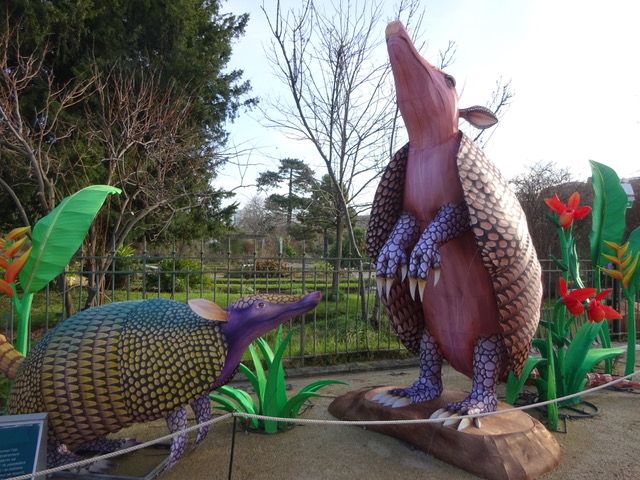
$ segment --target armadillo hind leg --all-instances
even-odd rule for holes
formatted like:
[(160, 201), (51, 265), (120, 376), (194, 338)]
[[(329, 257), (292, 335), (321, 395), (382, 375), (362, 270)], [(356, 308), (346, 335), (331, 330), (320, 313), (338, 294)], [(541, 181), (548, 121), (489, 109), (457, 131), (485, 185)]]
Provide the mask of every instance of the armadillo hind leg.
[[(171, 468), (184, 453), (186, 449), (187, 439), (186, 433), (183, 433), (175, 437), (174, 436), (170, 449), (170, 453), (168, 461), (164, 468), (165, 471)], [(186, 408), (182, 407), (173, 411), (166, 416), (166, 423), (171, 433), (174, 433), (183, 430), (187, 427), (187, 415)]]
[(110, 439), (103, 437), (81, 445), (75, 450), (81, 453), (87, 453), (104, 454), (113, 452), (127, 448), (138, 444), (139, 442), (132, 438), (118, 439)]
[(417, 219), (408, 213), (403, 213), (399, 218), (387, 240), (378, 254), (376, 265), (376, 273), (378, 288), (378, 292), (381, 297), (385, 292), (385, 288), (388, 295), (399, 268), (401, 272), (400, 282), (404, 279), (408, 270), (408, 257), (407, 253), (414, 245), (418, 238), (419, 230)]
[[(458, 422), (455, 415), (486, 413), (496, 411), (497, 407), (497, 386), (506, 351), (501, 335), (493, 335), (491, 336), (478, 338), (474, 346), (473, 367), (473, 381), (471, 393), (462, 401), (448, 404), (445, 409), (435, 412), (431, 417), (450, 417), (450, 419), (444, 422), (444, 426), (451, 426), (461, 430), (469, 426), (471, 422), (468, 418)], [(474, 419), (474, 424), (480, 428), (481, 419)]]
[(467, 206), (464, 201), (457, 204), (447, 203), (439, 209), (434, 218), (421, 235), (411, 253), (409, 263), (409, 272), (410, 294), (414, 297), (416, 284), (421, 300), (426, 288), (426, 281), (430, 271), (434, 270), (434, 283), (437, 284), (439, 279), (441, 263), (441, 256), (438, 248), (443, 244), (460, 236), (470, 228), (470, 220)]
[[(74, 463), (86, 459), (82, 456), (69, 450), (65, 444), (50, 440), (47, 445), (47, 468), (53, 468), (65, 465), (70, 465)], [(104, 473), (112, 464), (112, 462), (108, 460), (101, 460), (81, 467), (71, 468), (69, 470), (77, 474), (98, 473)]]
[(436, 399), (441, 395), (443, 387), (441, 378), (442, 356), (440, 349), (432, 335), (425, 328), (420, 345), (420, 373), (418, 378), (410, 387), (402, 389), (394, 389), (387, 392), (383, 392), (373, 397), (375, 401), (395, 408)]
[[(195, 415), (196, 423), (200, 424), (211, 419), (211, 405), (208, 393), (199, 397), (190, 403), (190, 405)], [(199, 427), (195, 442), (195, 446), (199, 445), (206, 437), (209, 429), (208, 425)]]

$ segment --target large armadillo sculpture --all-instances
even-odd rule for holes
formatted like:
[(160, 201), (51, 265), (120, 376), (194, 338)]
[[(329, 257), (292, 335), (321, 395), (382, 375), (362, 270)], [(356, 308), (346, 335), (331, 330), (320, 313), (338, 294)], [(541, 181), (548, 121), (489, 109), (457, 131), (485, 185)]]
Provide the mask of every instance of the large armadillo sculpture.
[[(499, 172), (478, 147), (458, 129), (459, 116), (482, 129), (497, 123), (495, 116), (485, 107), (458, 108), (454, 78), (430, 64), (419, 55), (401, 23), (393, 22), (386, 27), (387, 46), (396, 87), (398, 105), (408, 133), (409, 143), (397, 152), (384, 172), (375, 196), (367, 240), (368, 254), (376, 261), (378, 289), (403, 345), (420, 356), (420, 376), (411, 387), (380, 393), (375, 400), (395, 407), (437, 399), (442, 392), (441, 367), (443, 356), (456, 369), (472, 378), (472, 390), (466, 398), (434, 413), (437, 417), (488, 412), (497, 409), (496, 384), (510, 370), (519, 374), (528, 355), (530, 342), (538, 324), (542, 290), (540, 266), (528, 232), (525, 216), (516, 198)], [(469, 421), (457, 424), (459, 429), (467, 428)], [(450, 419), (447, 424), (458, 423)]]
[[(313, 309), (320, 301), (321, 293), (314, 292), (301, 297), (276, 294), (255, 295), (238, 300), (224, 310), (208, 300), (190, 300), (189, 306), (174, 301), (159, 299), (114, 303), (85, 310), (67, 319), (48, 332), (26, 357), (20, 356), (4, 337), (0, 335), (0, 367), (15, 383), (8, 402), (9, 414), (47, 412), (49, 421), (48, 465), (52, 466), (69, 463), (79, 458), (72, 450), (106, 453), (130, 444), (128, 440), (106, 439), (106, 435), (133, 424), (165, 417), (171, 433), (183, 429), (187, 426), (186, 405), (191, 405), (198, 424), (210, 418), (209, 392), (229, 381), (234, 374), (245, 350), (252, 341), (283, 322)], [(187, 436), (183, 434), (173, 439), (167, 469), (185, 452)], [(201, 427), (197, 433), (196, 446), (206, 437), (207, 427)]]

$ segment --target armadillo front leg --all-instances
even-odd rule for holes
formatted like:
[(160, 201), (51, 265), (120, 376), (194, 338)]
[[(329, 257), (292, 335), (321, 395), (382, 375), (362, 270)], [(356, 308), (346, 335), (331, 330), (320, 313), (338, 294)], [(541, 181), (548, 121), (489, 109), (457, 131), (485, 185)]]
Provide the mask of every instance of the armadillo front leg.
[[(196, 423), (201, 424), (211, 419), (211, 406), (208, 392), (190, 403), (192, 409), (195, 415)], [(206, 437), (208, 432), (208, 425), (199, 427), (194, 446), (198, 446)]]
[[(170, 455), (167, 463), (164, 468), (165, 471), (172, 467), (184, 453), (186, 449), (187, 439), (186, 433), (183, 433), (173, 438), (170, 449)], [(183, 430), (187, 427), (187, 415), (186, 408), (182, 407), (173, 411), (166, 416), (166, 423), (171, 433), (174, 433)]]
[(389, 237), (381, 249), (377, 259), (376, 268), (376, 274), (378, 286), (378, 292), (381, 297), (385, 287), (388, 296), (399, 268), (401, 271), (401, 282), (404, 278), (408, 270), (408, 253), (415, 243), (418, 238), (419, 232), (419, 227), (416, 218), (407, 213), (403, 213), (398, 219)]
[(410, 290), (413, 297), (417, 285), (421, 299), (426, 287), (426, 282), (429, 270), (433, 269), (435, 275), (434, 284), (438, 282), (440, 272), (441, 258), (439, 247), (443, 244), (458, 237), (470, 228), (470, 222), (467, 204), (463, 201), (457, 204), (447, 203), (438, 210), (434, 218), (422, 234), (411, 253), (409, 267)]
[(429, 332), (425, 328), (420, 345), (420, 373), (418, 378), (410, 387), (403, 389), (396, 389), (376, 395), (373, 399), (388, 406), (397, 407), (401, 407), (411, 404), (433, 400), (437, 398), (441, 395), (443, 388), (441, 377), (442, 357), (441, 351), (436, 342)]

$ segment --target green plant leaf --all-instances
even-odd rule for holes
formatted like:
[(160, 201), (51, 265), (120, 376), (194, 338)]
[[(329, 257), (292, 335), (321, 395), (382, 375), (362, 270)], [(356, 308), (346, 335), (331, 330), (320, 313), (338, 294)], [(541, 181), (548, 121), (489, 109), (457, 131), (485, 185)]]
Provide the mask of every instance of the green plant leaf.
[(334, 384), (338, 384), (347, 385), (347, 383), (342, 381), (334, 380), (326, 379), (328, 380), (320, 380), (307, 385), (300, 389), (301, 390), (297, 393), (315, 392), (324, 387), (328, 385)]
[(263, 412), (263, 407), (266, 381), (266, 377), (262, 362), (253, 344), (249, 344), (249, 350), (255, 370), (255, 374), (252, 372), (245, 366), (246, 370), (251, 373), (253, 379), (251, 382), (258, 400), (257, 411), (259, 413)]
[[(225, 411), (231, 412), (248, 413), (256, 413), (254, 412), (247, 412), (244, 407), (225, 397), (214, 393), (210, 393), (209, 398), (215, 402), (219, 402), (219, 405), (213, 407), (219, 408)], [(246, 419), (248, 424), (252, 428), (259, 429), (259, 420), (254, 418)]]
[(538, 350), (543, 358), (545, 358), (545, 359), (549, 357), (549, 351), (548, 349), (546, 340), (545, 340), (541, 338), (534, 338), (532, 341), (532, 346)]
[(220, 405), (214, 405), (214, 408), (218, 408), (230, 412), (243, 412), (244, 410), (237, 404), (231, 400), (223, 396), (212, 393), (210, 393), (209, 398), (213, 401), (218, 403)]
[(108, 195), (121, 193), (119, 189), (105, 185), (95, 185), (87, 187), (64, 199), (47, 215), (39, 220), (33, 228), (32, 237), (32, 245), (33, 249), (29, 258), (19, 275), (21, 286), (24, 292), (34, 293), (42, 289), (52, 280), (62, 272), (72, 257), (79, 248), (90, 226)]
[(549, 254), (550, 259), (554, 262), (554, 263), (562, 272), (566, 272), (568, 271), (568, 267), (560, 260), (552, 254)]
[(226, 386), (219, 387), (217, 391), (233, 399), (243, 408), (246, 413), (256, 414), (255, 405), (252, 397), (246, 392), (236, 388), (232, 387)]
[[(546, 395), (545, 400), (553, 400), (557, 398), (556, 389), (556, 371), (554, 357), (551, 353), (547, 359), (547, 377), (546, 385), (544, 390)], [(547, 415), (549, 423), (549, 428), (553, 431), (557, 431), (558, 425), (558, 406), (556, 403), (552, 403), (547, 406)], [(552, 353), (552, 346), (551, 335), (547, 334), (547, 351)]]
[[(282, 365), (282, 357), (294, 331), (290, 331), (285, 338), (279, 345), (273, 356), (272, 362), (268, 372), (265, 390), (265, 394), (263, 410), (265, 415), (270, 416), (278, 416), (282, 408), (287, 401), (284, 369)], [(265, 421), (265, 432), (270, 433), (275, 433), (278, 429), (278, 423), (274, 421)]]
[(314, 392), (310, 392), (300, 393), (300, 392), (293, 397), (283, 406), (279, 415), (286, 418), (296, 418), (299, 414), (299, 410), (306, 400), (312, 397), (317, 397), (320, 395)]
[(264, 358), (267, 370), (269, 369), (273, 361), (274, 354), (271, 348), (267, 342), (264, 338), (261, 337), (256, 339), (255, 343), (257, 344)]
[(584, 284), (580, 276), (579, 269), (579, 261), (577, 252), (576, 243), (572, 234), (568, 240), (567, 248), (568, 250), (568, 257), (569, 274), (576, 284), (578, 288), (584, 288)]
[(594, 348), (587, 353), (580, 368), (569, 378), (569, 393), (576, 393), (584, 389), (587, 379), (586, 375), (590, 371), (599, 363), (603, 361), (617, 357), (625, 352), (625, 348)]
[[(589, 351), (592, 347), (593, 343), (601, 328), (600, 323), (585, 322), (578, 330), (566, 352), (565, 372), (561, 372), (566, 380), (566, 385), (568, 386), (574, 383), (571, 379), (580, 370)], [(574, 389), (565, 391), (566, 394), (577, 393)]]
[(592, 172), (592, 185), (594, 193), (594, 199), (592, 209), (592, 230), (589, 237), (592, 262), (593, 267), (606, 265), (607, 261), (601, 253), (612, 253), (611, 249), (605, 245), (603, 241), (609, 241), (620, 244), (625, 230), (625, 213), (628, 206), (627, 196), (620, 183), (620, 179), (614, 170), (607, 166), (594, 161), (590, 161)]
[[(629, 242), (628, 253), (632, 259), (636, 257), (640, 252), (640, 226), (634, 229), (630, 234), (627, 241)], [(627, 290), (633, 295), (640, 290), (640, 263), (636, 268), (629, 282)]]
[(516, 377), (512, 370), (509, 373), (506, 388), (506, 402), (512, 405), (514, 404), (524, 385), (534, 368), (546, 362), (545, 358), (537, 357), (528, 357), (524, 365), (521, 373), (519, 377)]
[(316, 392), (327, 385), (336, 384), (341, 384), (345, 385), (348, 383), (340, 381), (327, 379), (328, 380), (320, 380), (307, 385), (300, 389), (301, 390), (285, 403), (281, 410), (281, 415), (292, 418), (298, 417), (299, 410), (303, 403), (312, 396), (318, 396)]

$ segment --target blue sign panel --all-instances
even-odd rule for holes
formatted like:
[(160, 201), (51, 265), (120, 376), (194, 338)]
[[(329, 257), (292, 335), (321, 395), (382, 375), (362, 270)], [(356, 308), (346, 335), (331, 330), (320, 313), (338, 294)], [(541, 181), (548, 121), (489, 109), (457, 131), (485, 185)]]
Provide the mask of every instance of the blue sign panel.
[(6, 416), (0, 417), (0, 479), (7, 479), (13, 477), (36, 472), (40, 468), (44, 468), (45, 446), (44, 438), (46, 429), (46, 414), (32, 414), (28, 415)]

